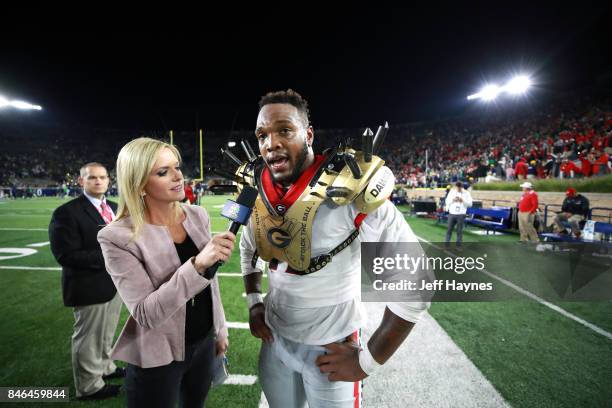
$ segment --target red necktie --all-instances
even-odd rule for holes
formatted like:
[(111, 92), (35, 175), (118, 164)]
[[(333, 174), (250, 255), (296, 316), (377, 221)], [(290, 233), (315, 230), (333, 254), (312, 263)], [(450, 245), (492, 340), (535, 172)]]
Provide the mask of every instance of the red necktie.
[(113, 221), (112, 220), (112, 213), (109, 206), (104, 202), (101, 202), (100, 207), (101, 209), (100, 213), (106, 224), (108, 224)]

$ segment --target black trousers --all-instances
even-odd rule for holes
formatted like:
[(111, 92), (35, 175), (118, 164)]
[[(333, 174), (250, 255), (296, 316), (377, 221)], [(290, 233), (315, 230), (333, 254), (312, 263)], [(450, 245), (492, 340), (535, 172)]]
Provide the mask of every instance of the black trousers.
[(457, 228), (456, 234), (457, 236), (456, 245), (460, 246), (462, 242), (462, 235), (463, 231), (464, 223), (466, 216), (465, 214), (455, 215), (449, 214), (448, 216), (446, 237), (445, 240), (447, 246), (449, 245), (451, 238), (453, 229), (456, 224)]
[(127, 395), (127, 407), (132, 408), (150, 407), (173, 408), (179, 402), (179, 407), (190, 408), (203, 408), (211, 383), (214, 357), (215, 353), (215, 342), (214, 329), (204, 338), (186, 346), (184, 361), (174, 361), (167, 365), (158, 367), (142, 368), (128, 363), (125, 384)]

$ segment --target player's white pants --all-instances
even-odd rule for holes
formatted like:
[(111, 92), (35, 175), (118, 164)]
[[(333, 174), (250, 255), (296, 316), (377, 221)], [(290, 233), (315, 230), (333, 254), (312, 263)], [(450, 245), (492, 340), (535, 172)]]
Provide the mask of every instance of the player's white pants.
[(327, 350), (323, 347), (296, 343), (275, 334), (273, 344), (262, 343), (259, 362), (260, 381), (267, 400), (271, 408), (300, 408), (305, 407), (307, 402), (310, 408), (360, 408), (361, 382), (329, 382), (327, 373), (321, 373), (315, 363), (315, 359)]

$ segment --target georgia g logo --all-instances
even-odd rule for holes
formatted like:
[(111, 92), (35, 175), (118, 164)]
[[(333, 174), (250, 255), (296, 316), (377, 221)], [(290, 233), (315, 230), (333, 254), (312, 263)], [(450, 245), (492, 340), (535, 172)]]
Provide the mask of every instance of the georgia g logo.
[(290, 244), (291, 240), (291, 236), (285, 231), (279, 228), (273, 228), (268, 231), (267, 236), (268, 241), (273, 245), (278, 248), (282, 249), (286, 247)]
[(278, 204), (277, 206), (276, 204), (276, 210), (279, 214), (283, 215), (286, 211), (287, 210), (286, 206), (282, 204)]

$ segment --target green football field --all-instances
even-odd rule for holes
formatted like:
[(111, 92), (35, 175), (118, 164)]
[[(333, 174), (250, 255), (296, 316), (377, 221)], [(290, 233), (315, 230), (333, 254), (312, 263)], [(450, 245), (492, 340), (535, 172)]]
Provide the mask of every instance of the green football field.
[[(604, 334), (612, 332), (612, 302), (556, 302), (557, 310), (526, 298), (523, 302), (433, 303), (429, 312), (510, 405), (517, 407), (595, 407), (612, 406), (612, 340)], [(69, 386), (72, 397), (74, 392), (70, 359), (70, 342), (73, 320), (72, 309), (63, 306), (60, 283), (60, 269), (49, 250), (47, 228), (53, 209), (65, 201), (58, 199), (0, 201), (0, 304), (3, 312), (0, 321), (0, 386)], [(258, 407), (262, 390), (256, 378), (259, 340), (252, 337), (248, 329), (240, 328), (248, 319), (236, 249), (233, 257), (220, 271), (221, 290), (227, 319), (235, 328), (230, 328), (229, 370), (248, 384), (227, 384), (210, 391), (207, 407)], [(445, 228), (428, 219), (407, 217), (408, 222), (417, 235), (427, 241), (438, 242), (443, 240)], [(226, 230), (227, 221), (219, 216), (220, 208), (228, 197), (216, 196), (205, 198), (205, 206), (211, 215), (213, 231)], [(511, 243), (519, 238), (515, 235), (489, 237), (466, 233), (465, 241)], [(101, 402), (71, 402), (69, 406), (124, 407), (124, 395), (113, 400)], [(120, 323), (121, 328), (128, 314), (124, 307)], [(579, 323), (569, 315), (590, 323), (592, 327)]]

